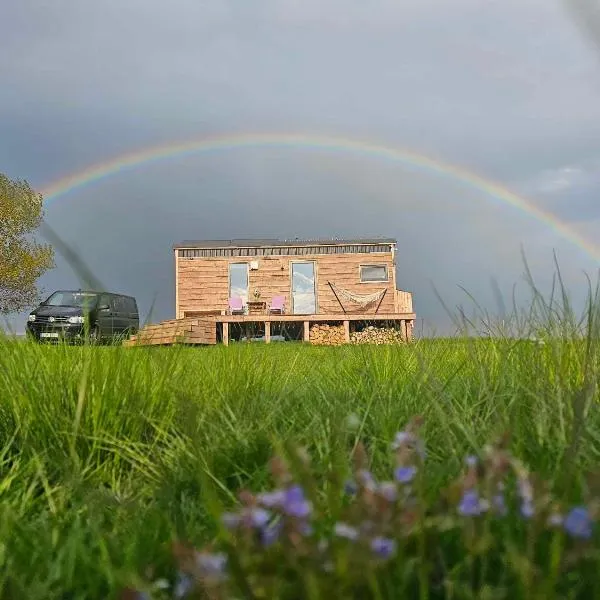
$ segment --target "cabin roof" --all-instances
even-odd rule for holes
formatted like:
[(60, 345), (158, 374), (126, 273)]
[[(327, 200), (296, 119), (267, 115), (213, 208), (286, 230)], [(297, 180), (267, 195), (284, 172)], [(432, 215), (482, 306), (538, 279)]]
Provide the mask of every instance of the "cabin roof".
[(229, 248), (282, 247), (334, 246), (359, 245), (381, 245), (396, 244), (397, 240), (393, 238), (385, 238), (327, 239), (322, 239), (242, 239), (220, 240), (187, 240), (174, 245), (174, 249), (204, 249)]

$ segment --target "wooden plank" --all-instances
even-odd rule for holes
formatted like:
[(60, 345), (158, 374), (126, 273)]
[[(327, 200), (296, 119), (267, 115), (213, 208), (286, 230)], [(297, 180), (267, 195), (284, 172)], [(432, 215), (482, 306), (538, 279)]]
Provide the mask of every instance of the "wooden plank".
[(305, 342), (309, 342), (310, 340), (310, 322), (308, 321), (304, 321), (303, 324), (303, 341)]
[(351, 342), (350, 341), (350, 328), (349, 326), (350, 322), (349, 320), (345, 320), (343, 321), (344, 331), (344, 341), (347, 343)]
[(229, 341), (229, 323), (227, 322), (223, 322), (222, 327), (222, 340), (224, 345), (228, 347)]
[(271, 323), (272, 322), (268, 321), (264, 323), (265, 327), (265, 343), (270, 343), (271, 341)]
[[(339, 312), (332, 313), (309, 315), (309, 321), (313, 322), (320, 321), (331, 321), (340, 323), (347, 319), (351, 321), (364, 321), (368, 320), (383, 321), (387, 320), (392, 321), (400, 321), (406, 319), (416, 319), (415, 313), (380, 313), (376, 314), (372, 312), (358, 313), (348, 313), (344, 314)], [(276, 322), (303, 322), (307, 320), (307, 315), (280, 314), (271, 314), (267, 315), (224, 315), (215, 317), (216, 322), (225, 323), (223, 322), (233, 323), (238, 322), (253, 323)]]

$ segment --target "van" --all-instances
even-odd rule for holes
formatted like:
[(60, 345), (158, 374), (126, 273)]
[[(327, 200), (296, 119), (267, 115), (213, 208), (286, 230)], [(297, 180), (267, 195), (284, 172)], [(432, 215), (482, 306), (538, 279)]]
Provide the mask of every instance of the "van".
[(30, 313), (26, 326), (26, 333), (37, 341), (80, 341), (86, 338), (91, 342), (113, 340), (117, 337), (128, 337), (139, 330), (139, 315), (137, 303), (134, 297), (108, 292), (61, 290), (52, 294)]

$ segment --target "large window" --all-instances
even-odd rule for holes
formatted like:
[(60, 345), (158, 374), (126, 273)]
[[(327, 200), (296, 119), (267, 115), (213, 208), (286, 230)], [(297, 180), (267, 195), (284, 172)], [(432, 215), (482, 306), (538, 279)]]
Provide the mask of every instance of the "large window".
[(294, 314), (316, 314), (317, 308), (315, 269), (315, 263), (311, 261), (307, 262), (291, 262), (292, 274), (292, 310)]
[(244, 302), (248, 302), (248, 288), (249, 284), (248, 271), (248, 263), (231, 263), (229, 266), (229, 297), (240, 297)]
[(388, 282), (388, 270), (386, 265), (360, 265), (360, 282)]

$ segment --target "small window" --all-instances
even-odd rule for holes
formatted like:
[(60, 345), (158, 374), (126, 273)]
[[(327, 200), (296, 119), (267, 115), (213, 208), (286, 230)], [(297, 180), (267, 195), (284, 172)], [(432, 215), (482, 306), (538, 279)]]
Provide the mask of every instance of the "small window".
[(387, 265), (360, 265), (360, 282), (387, 282), (388, 278)]

